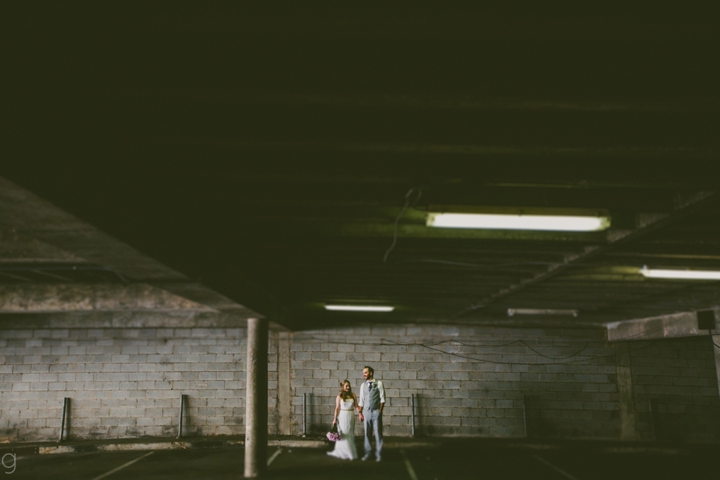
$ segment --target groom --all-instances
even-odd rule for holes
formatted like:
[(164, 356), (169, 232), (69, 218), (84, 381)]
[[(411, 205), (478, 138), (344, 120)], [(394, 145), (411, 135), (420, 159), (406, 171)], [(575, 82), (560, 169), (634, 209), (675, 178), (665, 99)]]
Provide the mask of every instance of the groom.
[(365, 433), (364, 442), (364, 448), (365, 454), (361, 460), (367, 460), (370, 456), (372, 452), (372, 448), (370, 440), (370, 431), (373, 429), (376, 441), (376, 461), (381, 461), (381, 455), (383, 442), (382, 427), (382, 413), (385, 402), (385, 390), (382, 382), (374, 379), (374, 369), (368, 365), (363, 368), (363, 375), (364, 381), (361, 388), (358, 403), (359, 419), (364, 422), (364, 429)]

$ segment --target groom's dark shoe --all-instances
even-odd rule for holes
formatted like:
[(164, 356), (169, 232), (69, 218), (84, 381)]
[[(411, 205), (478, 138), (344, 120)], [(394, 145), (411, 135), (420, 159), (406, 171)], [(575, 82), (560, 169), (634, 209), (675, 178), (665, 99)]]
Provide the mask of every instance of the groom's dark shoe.
[(369, 454), (366, 454), (362, 457), (362, 461), (365, 461), (369, 459), (371, 455), (371, 454), (367, 453)]

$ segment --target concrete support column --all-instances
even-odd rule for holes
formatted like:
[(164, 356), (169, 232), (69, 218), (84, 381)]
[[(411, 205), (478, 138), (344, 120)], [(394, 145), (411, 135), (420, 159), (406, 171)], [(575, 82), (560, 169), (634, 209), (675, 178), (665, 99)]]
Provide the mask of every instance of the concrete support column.
[(720, 393), (720, 335), (713, 335), (711, 336), (713, 343), (713, 348), (715, 357), (716, 373), (718, 381), (719, 395)]
[(246, 423), (244, 477), (249, 478), (262, 477), (266, 470), (267, 450), (268, 391), (268, 366), (267, 362), (268, 346), (268, 321), (264, 319), (248, 319), (246, 391)]
[(292, 407), (291, 382), (290, 368), (291, 364), (290, 356), (291, 332), (278, 332), (278, 414), (279, 418), (278, 423), (278, 433), (282, 435), (292, 435), (291, 411)]
[(637, 420), (635, 407), (629, 344), (624, 342), (620, 342), (613, 345), (616, 355), (616, 374), (618, 393), (618, 399), (620, 419), (620, 439), (630, 441), (637, 440), (638, 436), (637, 427)]

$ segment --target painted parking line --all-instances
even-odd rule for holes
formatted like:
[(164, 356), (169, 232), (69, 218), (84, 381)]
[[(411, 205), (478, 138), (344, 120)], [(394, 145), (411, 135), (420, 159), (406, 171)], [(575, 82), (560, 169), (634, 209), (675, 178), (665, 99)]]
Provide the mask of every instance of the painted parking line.
[(267, 462), (267, 466), (270, 466), (271, 464), (277, 457), (282, 451), (281, 447), (280, 449), (279, 447), (278, 450), (274, 452), (268, 460)]
[(573, 476), (556, 466), (541, 457), (537, 455), (534, 455), (534, 458), (548, 466), (567, 478), (571, 480), (578, 480), (577, 478)]
[(412, 466), (404, 451), (405, 450), (401, 450), (401, 455), (402, 455), (409, 475), (412, 480), (418, 480), (418, 479)]
[(141, 460), (146, 457), (156, 452), (152, 451), (138, 458), (128, 462), (112, 470), (94, 478), (91, 480), (99, 480), (119, 471)]

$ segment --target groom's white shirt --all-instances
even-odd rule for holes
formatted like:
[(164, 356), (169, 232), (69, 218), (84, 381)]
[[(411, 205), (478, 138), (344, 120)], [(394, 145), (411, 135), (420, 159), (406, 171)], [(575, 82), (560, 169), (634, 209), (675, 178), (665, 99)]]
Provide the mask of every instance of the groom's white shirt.
[(380, 398), (380, 403), (385, 403), (385, 392), (384, 387), (382, 381), (374, 379), (373, 380), (365, 381), (363, 383), (358, 400), (358, 406), (363, 408), (365, 401), (365, 384), (370, 383), (374, 383), (377, 388), (379, 392)]

